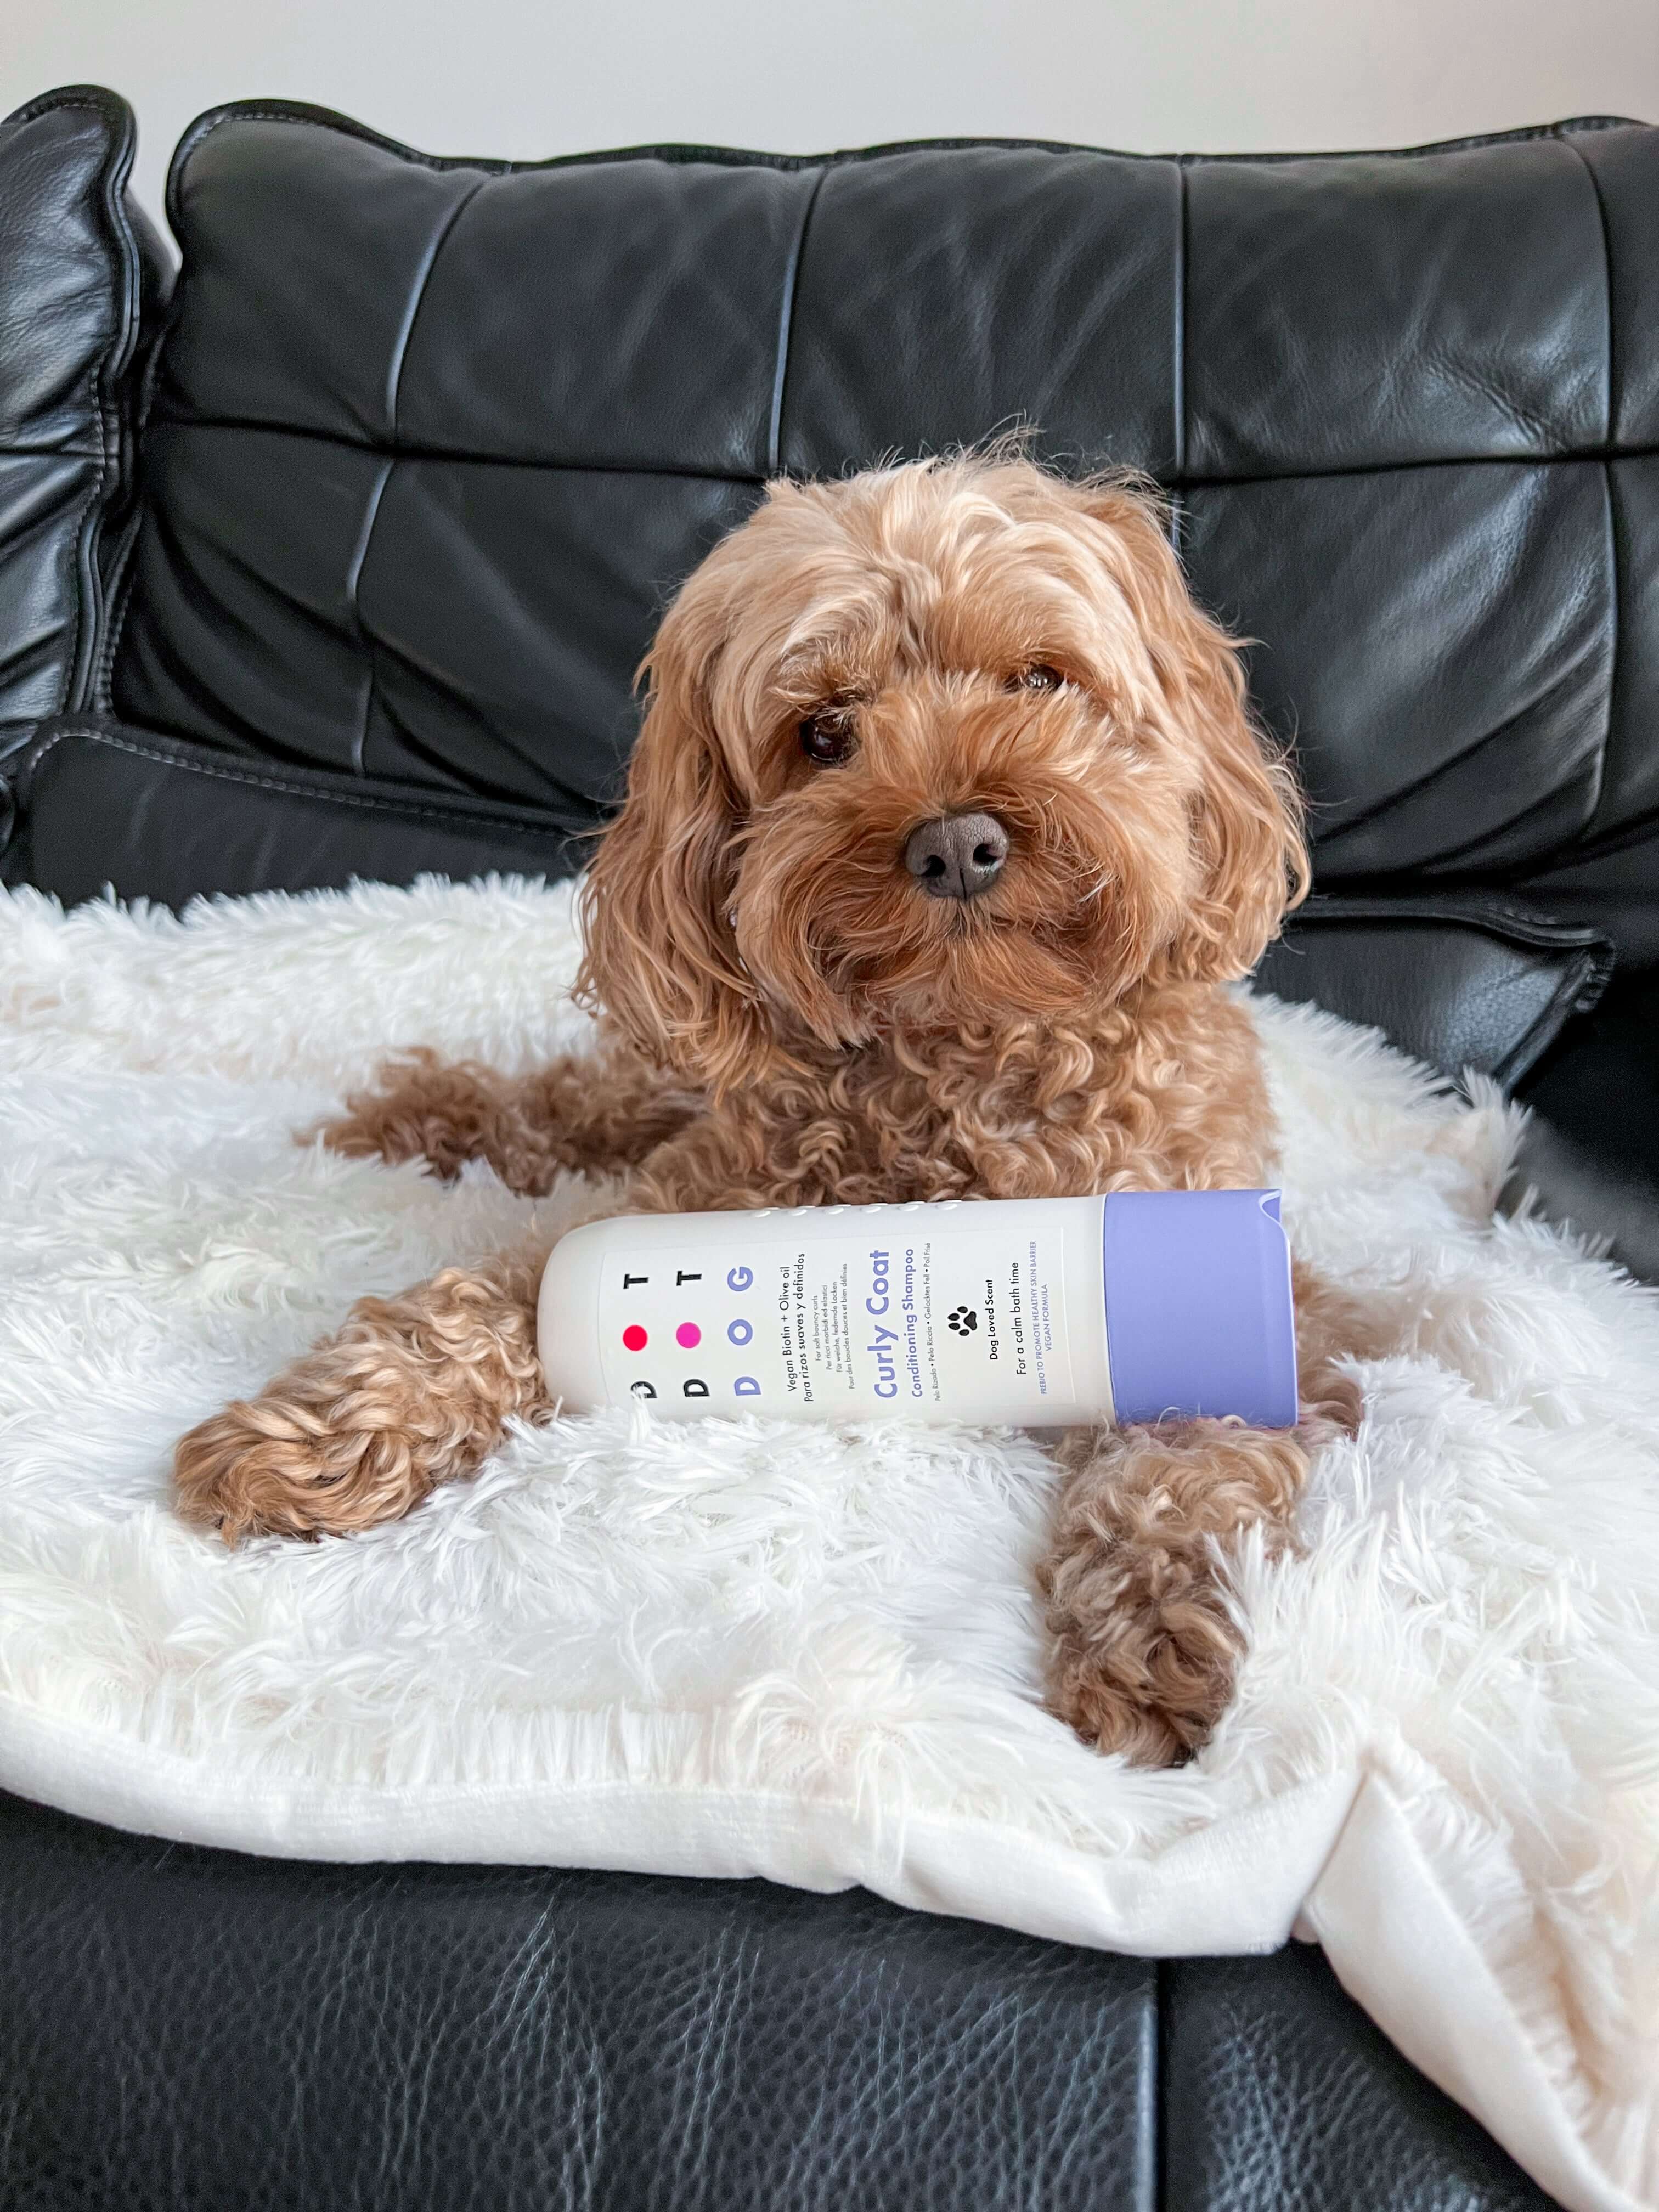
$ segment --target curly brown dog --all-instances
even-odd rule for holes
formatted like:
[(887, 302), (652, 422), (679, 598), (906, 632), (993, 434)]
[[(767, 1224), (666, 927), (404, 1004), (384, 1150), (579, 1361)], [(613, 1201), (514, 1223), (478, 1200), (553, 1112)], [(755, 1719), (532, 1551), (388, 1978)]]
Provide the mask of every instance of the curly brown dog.
[[(1073, 484), (996, 453), (892, 467), (824, 485), (784, 483), (694, 573), (665, 619), (648, 659), (648, 708), (624, 802), (580, 890), (587, 944), (579, 993), (600, 1014), (600, 1051), (517, 1079), (416, 1054), (396, 1063), (322, 1133), (343, 1153), (428, 1160), (443, 1176), (482, 1158), (518, 1192), (544, 1192), (561, 1172), (630, 1170), (626, 1210), (681, 1210), (1259, 1185), (1271, 1178), (1276, 1140), (1250, 1018), (1222, 986), (1249, 974), (1307, 881), (1297, 793), (1249, 721), (1237, 647), (1189, 599), (1152, 497), (1122, 478)], [(1052, 1543), (1040, 1575), (1052, 1638), (1051, 1706), (1100, 1747), (1153, 1763), (1183, 1757), (1204, 1739), (1228, 1698), (1240, 1638), (1226, 1600), (1226, 1548), (1253, 1525), (1282, 1545), (1317, 1434), (1357, 1418), (1357, 1393), (1334, 1364), (1364, 1334), (1352, 1302), (1301, 1273), (1297, 1281), (1304, 1425), (1290, 1433), (1206, 1419), (1068, 1436)], [(338, 1335), (182, 1439), (175, 1464), (180, 1510), (226, 1535), (348, 1532), (408, 1511), (436, 1484), (474, 1471), (512, 1417), (550, 1411), (535, 1346), (540, 1244), (356, 1307)]]

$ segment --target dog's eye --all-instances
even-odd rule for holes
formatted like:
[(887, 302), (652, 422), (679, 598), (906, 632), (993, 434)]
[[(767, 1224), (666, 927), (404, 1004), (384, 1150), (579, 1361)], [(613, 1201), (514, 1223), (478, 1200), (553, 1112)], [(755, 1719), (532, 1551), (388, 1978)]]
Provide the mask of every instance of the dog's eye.
[(799, 744), (806, 757), (817, 765), (835, 765), (848, 760), (856, 747), (856, 735), (850, 706), (834, 703), (803, 719), (799, 726)]
[(1049, 692), (1057, 690), (1063, 687), (1065, 678), (1060, 672), (1049, 664), (1035, 664), (1022, 670), (1012, 680), (1012, 688), (1037, 692)]

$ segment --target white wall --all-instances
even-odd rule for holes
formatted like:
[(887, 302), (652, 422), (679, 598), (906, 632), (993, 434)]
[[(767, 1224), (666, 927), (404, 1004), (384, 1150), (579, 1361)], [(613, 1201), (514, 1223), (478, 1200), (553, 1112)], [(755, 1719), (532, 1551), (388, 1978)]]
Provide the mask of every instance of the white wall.
[(1238, 150), (1401, 144), (1597, 112), (1659, 119), (1659, 0), (589, 0), (563, 8), (547, 0), (0, 0), (0, 114), (50, 85), (90, 78), (124, 92), (140, 119), (139, 192), (158, 211), (167, 153), (192, 115), (223, 100), (270, 94), (325, 103), (428, 151), (528, 157), (655, 139), (687, 139), (799, 152), (898, 137), (966, 134), (1047, 137), (1139, 149)]

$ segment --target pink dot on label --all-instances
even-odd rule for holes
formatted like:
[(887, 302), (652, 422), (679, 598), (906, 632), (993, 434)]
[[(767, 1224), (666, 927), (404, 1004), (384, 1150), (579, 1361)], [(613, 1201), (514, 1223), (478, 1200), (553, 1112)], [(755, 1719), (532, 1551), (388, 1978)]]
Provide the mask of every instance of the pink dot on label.
[(701, 1340), (701, 1330), (697, 1324), (687, 1322), (679, 1325), (676, 1332), (677, 1341), (683, 1347), (689, 1349), (696, 1347)]
[(644, 1328), (636, 1324), (627, 1327), (623, 1333), (623, 1341), (625, 1347), (631, 1352), (640, 1352), (646, 1348), (648, 1340), (647, 1333)]

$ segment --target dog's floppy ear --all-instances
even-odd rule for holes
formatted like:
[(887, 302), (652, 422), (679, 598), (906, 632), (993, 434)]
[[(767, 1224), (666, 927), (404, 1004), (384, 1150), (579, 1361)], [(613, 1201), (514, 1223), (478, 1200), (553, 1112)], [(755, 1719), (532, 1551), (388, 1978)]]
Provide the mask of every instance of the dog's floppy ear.
[(641, 672), (649, 684), (645, 720), (633, 755), (623, 805), (602, 840), (579, 893), (586, 950), (576, 988), (577, 1002), (606, 1012), (649, 1057), (718, 1091), (754, 1066), (766, 1024), (738, 958), (728, 918), (736, 866), (732, 841), (742, 818), (740, 806), (714, 727), (709, 701), (710, 680), (724, 641), (723, 611), (715, 594), (698, 592), (694, 580), (665, 616)]
[(1194, 604), (1164, 530), (1161, 506), (1137, 486), (1104, 483), (1084, 488), (1088, 511), (1111, 528), (1129, 558), (1121, 578), (1149, 647), (1163, 702), (1160, 718), (1170, 742), (1191, 750), (1199, 784), (1193, 808), (1193, 836), (1200, 882), (1167, 959), (1168, 973), (1193, 980), (1230, 981), (1248, 975), (1277, 933), (1285, 912), (1305, 897), (1310, 881), (1302, 798), (1291, 769), (1250, 720), (1239, 646)]

